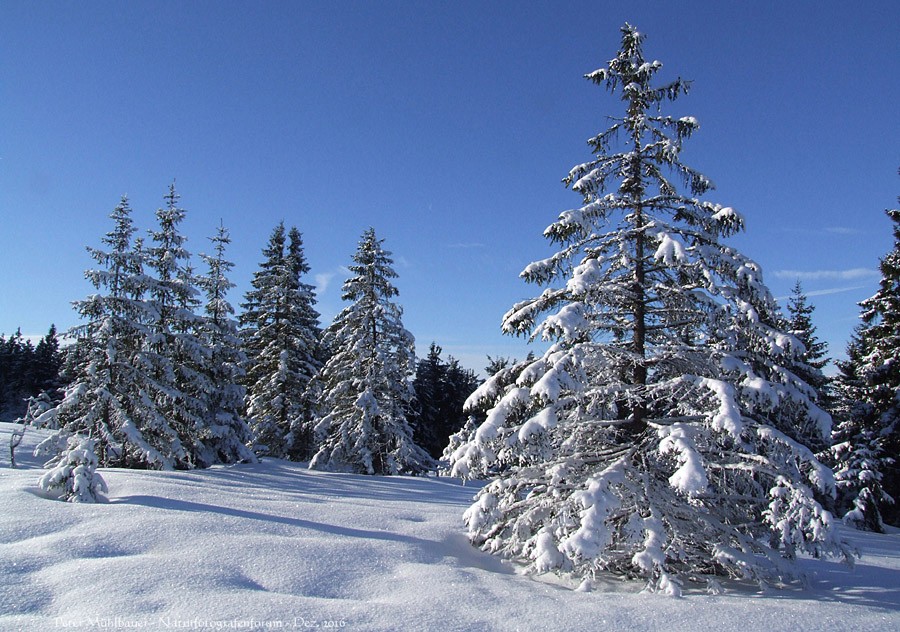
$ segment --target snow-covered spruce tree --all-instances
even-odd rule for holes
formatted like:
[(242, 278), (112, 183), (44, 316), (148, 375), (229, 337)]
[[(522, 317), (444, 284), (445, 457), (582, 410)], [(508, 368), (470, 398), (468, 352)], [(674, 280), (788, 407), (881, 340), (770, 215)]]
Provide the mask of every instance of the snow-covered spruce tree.
[(252, 433), (243, 415), (245, 389), (240, 383), (245, 373), (246, 357), (241, 350), (241, 342), (233, 308), (227, 297), (228, 291), (234, 287), (228, 276), (234, 264), (225, 257), (225, 250), (231, 240), (226, 228), (221, 224), (212, 240), (214, 255), (201, 255), (208, 268), (206, 276), (197, 277), (197, 285), (205, 294), (205, 316), (199, 326), (199, 336), (202, 342), (209, 350), (209, 360), (206, 366), (206, 377), (211, 389), (206, 396), (206, 422), (203, 427), (205, 434), (201, 438), (209, 453), (204, 459), (213, 462), (227, 463), (255, 461), (255, 456), (248, 446), (252, 439)]
[(301, 400), (301, 414), (292, 420), (286, 443), (289, 457), (294, 460), (309, 460), (313, 455), (315, 448), (312, 431), (313, 409), (316, 395), (309, 387), (323, 366), (328, 354), (326, 347), (322, 343), (323, 333), (320, 324), (320, 315), (315, 308), (316, 299), (314, 286), (302, 281), (303, 276), (309, 273), (310, 269), (305, 257), (301, 233), (293, 226), (288, 233), (287, 260), (296, 278), (300, 279), (297, 289), (297, 300), (294, 318), (302, 335), (298, 340), (301, 361), (298, 365), (298, 372), (304, 391)]
[(413, 394), (410, 378), (415, 365), (414, 337), (401, 325), (402, 308), (391, 300), (399, 293), (390, 280), (398, 276), (392, 268), (391, 253), (384, 248), (371, 227), (364, 232), (349, 269), (353, 276), (344, 282), (342, 299), (352, 303), (340, 312), (325, 333), (324, 340), (332, 355), (318, 377), (320, 397), (316, 407), (320, 418), (314, 430), (321, 444), (310, 464), (312, 468), (372, 474), (420, 473), (434, 466), (428, 454), (413, 441), (413, 433), (407, 418)]
[(881, 518), (889, 524), (900, 526), (900, 439), (900, 209), (885, 211), (893, 224), (894, 248), (880, 261), (881, 281), (876, 294), (860, 303), (862, 322), (848, 348), (848, 360), (841, 364), (837, 384), (841, 407), (841, 422), (838, 428), (838, 440), (833, 451), (838, 461), (835, 467), (844, 498), (852, 498), (853, 505), (845, 517), (847, 522), (872, 530), (881, 531)]
[(787, 305), (788, 314), (787, 327), (788, 331), (803, 344), (804, 350), (799, 356), (798, 361), (792, 368), (797, 375), (816, 390), (816, 403), (824, 410), (831, 412), (834, 404), (830, 379), (824, 373), (824, 368), (829, 363), (827, 343), (820, 340), (816, 334), (816, 327), (812, 319), (815, 308), (811, 305), (798, 280), (793, 289)]
[(892, 499), (886, 495), (882, 487), (883, 471), (891, 459), (884, 451), (884, 440), (873, 420), (871, 405), (861, 400), (864, 395), (865, 379), (862, 373), (863, 360), (862, 326), (859, 326), (847, 346), (848, 359), (837, 361), (839, 371), (834, 381), (836, 397), (834, 411), (836, 422), (833, 445), (822, 454), (823, 460), (834, 469), (837, 492), (835, 503), (837, 513), (842, 516), (845, 523), (858, 529), (879, 532), (884, 532), (884, 523), (879, 507), (892, 503)]
[(845, 523), (858, 529), (883, 533), (885, 521), (881, 510), (892, 505), (897, 501), (883, 489), (884, 473), (894, 461), (895, 457), (886, 451), (886, 438), (883, 434), (873, 404), (863, 400), (867, 389), (866, 378), (863, 372), (861, 333), (860, 327), (848, 345), (848, 360), (838, 362), (840, 371), (835, 380), (838, 402), (836, 409), (837, 424), (834, 444), (826, 454), (826, 460), (834, 469), (838, 493), (836, 506)]
[(251, 281), (253, 289), (246, 294), (241, 317), (243, 349), (247, 357), (245, 382), (247, 390), (246, 408), (254, 438), (252, 445), (257, 454), (278, 457), (308, 458), (311, 449), (306, 445), (301, 428), (309, 410), (306, 390), (310, 380), (321, 366), (319, 316), (314, 307), (316, 301), (313, 286), (302, 281), (302, 276), (310, 272), (303, 251), (301, 234), (294, 227), (289, 231), (287, 248), (283, 221), (274, 229), (263, 255), (265, 259)]
[(73, 503), (94, 503), (101, 499), (100, 493), (108, 492), (108, 488), (102, 476), (96, 472), (98, 461), (95, 452), (95, 440), (77, 435), (72, 435), (67, 438), (66, 448), (46, 465), (49, 469), (38, 481), (39, 488), (53, 497)]
[(59, 432), (37, 447), (38, 452), (59, 444), (60, 439), (72, 434), (80, 434), (95, 440), (98, 461), (101, 466), (145, 468), (170, 468), (186, 458), (183, 446), (167, 418), (156, 405), (165, 389), (155, 375), (156, 362), (146, 352), (149, 334), (148, 324), (155, 317), (145, 298), (149, 278), (143, 273), (144, 252), (138, 240), (132, 245), (132, 238), (135, 231), (127, 198), (123, 197), (112, 213), (114, 228), (101, 240), (108, 250), (88, 248), (90, 254), (100, 267), (86, 271), (85, 276), (99, 292), (75, 303), (75, 308), (85, 322), (68, 332), (76, 340), (67, 370), (72, 380), (62, 401), (35, 421), (36, 425), (47, 425), (58, 428)]
[[(568, 571), (588, 578), (603, 571), (647, 580), (648, 589), (678, 593), (683, 581), (707, 581), (716, 588), (715, 576), (744, 577), (764, 582), (796, 576), (793, 558), (801, 551), (849, 556), (849, 549), (837, 539), (830, 515), (815, 500), (810, 486), (827, 491), (833, 484), (831, 472), (817, 461), (804, 440), (829, 435), (831, 418), (814, 404), (815, 390), (785, 368), (802, 349), (796, 339), (775, 327), (779, 314), (757, 264), (720, 241), (744, 226), (737, 212), (698, 198), (712, 187), (708, 179), (680, 163), (681, 144), (697, 129), (696, 119), (665, 116), (660, 106), (686, 92), (688, 85), (680, 79), (658, 88), (650, 83), (662, 64), (643, 59), (641, 34), (625, 24), (618, 56), (586, 78), (621, 96), (626, 114), (589, 142), (595, 159), (575, 167), (564, 181), (583, 197), (582, 207), (562, 213), (544, 234), (561, 248), (555, 255), (527, 266), (522, 275), (527, 281), (549, 286), (537, 297), (517, 304), (503, 317), (504, 332), (542, 338), (554, 343), (508, 387), (477, 431), (470, 450), (459, 450), (472, 478), (496, 468), (502, 472), (481, 490), (465, 517), (472, 541), (483, 549), (528, 562), (533, 572)], [(491, 379), (479, 392), (494, 397)], [(680, 193), (672, 178), (683, 182), (688, 193)], [(625, 146), (613, 153), (616, 139)]]
[(862, 400), (871, 404), (878, 435), (883, 441), (884, 468), (882, 485), (886, 493), (894, 502), (882, 508), (882, 514), (890, 525), (900, 526), (900, 507), (897, 502), (900, 497), (900, 208), (885, 211), (893, 225), (892, 229), (894, 240), (893, 248), (881, 261), (879, 266), (882, 276), (877, 293), (861, 303), (862, 311), (861, 315), (864, 325), (862, 340), (864, 350), (862, 371), (866, 378), (866, 393)]
[(180, 198), (173, 183), (164, 197), (165, 206), (155, 211), (159, 230), (151, 231), (152, 245), (147, 251), (147, 267), (156, 273), (155, 279), (148, 279), (148, 302), (155, 317), (148, 323), (151, 334), (146, 356), (153, 362), (153, 373), (162, 390), (157, 394), (156, 405), (169, 420), (186, 452), (186, 458), (176, 463), (178, 467), (207, 467), (214, 462), (212, 449), (204, 443), (209, 434), (207, 426), (208, 395), (212, 389), (209, 373), (210, 351), (197, 334), (203, 319), (196, 313), (201, 305), (190, 260), (191, 255), (185, 247), (186, 237), (179, 231), (186, 214), (179, 204)]

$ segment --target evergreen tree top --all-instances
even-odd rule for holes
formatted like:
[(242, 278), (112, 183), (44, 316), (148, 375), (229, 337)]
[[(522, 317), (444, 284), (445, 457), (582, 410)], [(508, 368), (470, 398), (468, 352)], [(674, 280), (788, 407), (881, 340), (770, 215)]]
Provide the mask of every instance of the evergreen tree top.
[(114, 250), (125, 251), (130, 247), (130, 240), (136, 229), (131, 218), (132, 210), (127, 196), (123, 195), (120, 200), (119, 204), (114, 208), (109, 217), (114, 220), (115, 228), (109, 232), (101, 239), (102, 243), (108, 246)]
[(153, 239), (158, 245), (154, 252), (162, 253), (166, 250), (174, 250), (176, 259), (186, 257), (186, 252), (181, 248), (186, 241), (186, 237), (178, 232), (178, 226), (185, 219), (186, 211), (178, 206), (180, 195), (176, 192), (174, 183), (171, 183), (168, 192), (164, 197), (165, 207), (157, 209), (156, 214), (159, 225), (159, 231), (149, 231)]
[(790, 333), (796, 337), (805, 347), (803, 358), (804, 362), (815, 369), (821, 369), (828, 363), (827, 352), (828, 347), (827, 343), (820, 341), (816, 335), (816, 328), (812, 320), (812, 316), (814, 312), (814, 307), (808, 303), (808, 299), (802, 288), (801, 281), (797, 280), (793, 288), (787, 306), (790, 317), (788, 325)]
[(620, 30), (622, 34), (621, 46), (616, 57), (609, 61), (606, 68), (601, 68), (585, 75), (589, 79), (598, 84), (603, 84), (613, 93), (620, 84), (623, 88), (622, 99), (629, 102), (628, 117), (622, 121), (630, 121), (632, 130), (639, 129), (633, 125), (640, 113), (652, 104), (659, 104), (665, 100), (673, 101), (682, 94), (686, 94), (690, 86), (690, 82), (679, 78), (661, 87), (648, 90), (651, 78), (662, 68), (662, 64), (658, 59), (648, 63), (644, 57), (642, 47), (645, 36), (627, 22)]
[(228, 272), (234, 267), (234, 263), (225, 258), (225, 251), (231, 240), (228, 230), (221, 223), (214, 237), (209, 238), (213, 245), (213, 255), (200, 254), (208, 268), (208, 275), (198, 278), (198, 286), (206, 292), (207, 302), (205, 308), (206, 313), (215, 323), (220, 324), (235, 311), (227, 299), (227, 292), (236, 285), (227, 278)]
[(892, 209), (884, 211), (893, 224), (892, 230), (894, 239), (894, 243), (892, 251), (882, 258), (879, 265), (882, 277), (876, 294), (860, 303), (863, 309), (862, 318), (867, 324), (874, 325), (880, 320), (900, 321), (900, 209)]
[(288, 234), (288, 243), (287, 258), (290, 263), (291, 272), (298, 277), (311, 271), (306, 259), (303, 247), (302, 235), (296, 227), (292, 227)]
[[(648, 207), (680, 205), (675, 216), (695, 224), (699, 224), (719, 235), (732, 233), (742, 228), (741, 217), (732, 211), (723, 214), (715, 225), (704, 221), (704, 213), (697, 215), (697, 200), (679, 195), (661, 167), (675, 172), (683, 181), (692, 195), (701, 195), (714, 187), (710, 179), (678, 162), (682, 144), (700, 126), (695, 118), (689, 116), (677, 118), (657, 114), (664, 101), (673, 101), (688, 91), (689, 83), (679, 78), (663, 86), (654, 86), (651, 81), (662, 66), (659, 61), (646, 62), (641, 47), (643, 36), (627, 23), (622, 30), (622, 46), (617, 55), (606, 66), (585, 75), (587, 79), (613, 93), (620, 91), (620, 97), (626, 104), (625, 117), (611, 117), (614, 125), (587, 141), (598, 160), (576, 166), (563, 181), (584, 196), (585, 203), (594, 202), (594, 214), (604, 208), (629, 207), (637, 200)], [(576, 222), (564, 227), (568, 230), (550, 232), (549, 236), (564, 240), (573, 234), (583, 235)], [(619, 181), (617, 189), (604, 204), (598, 197), (609, 189), (612, 181)], [(624, 134), (626, 147), (622, 153), (610, 153), (613, 144)], [(645, 199), (652, 183), (659, 194)]]
[(284, 222), (282, 221), (273, 229), (267, 246), (263, 249), (262, 253), (266, 260), (260, 267), (269, 266), (276, 262), (280, 262), (284, 258), (285, 231)]
[[(353, 262), (348, 269), (355, 275), (346, 280), (343, 286), (342, 299), (346, 301), (354, 301), (369, 293), (375, 292), (380, 298), (385, 299), (399, 295), (399, 290), (388, 280), (399, 276), (392, 267), (392, 253), (383, 248), (384, 240), (377, 238), (374, 228), (369, 227), (363, 234), (357, 249), (352, 258)], [(373, 295), (372, 300), (378, 300)]]

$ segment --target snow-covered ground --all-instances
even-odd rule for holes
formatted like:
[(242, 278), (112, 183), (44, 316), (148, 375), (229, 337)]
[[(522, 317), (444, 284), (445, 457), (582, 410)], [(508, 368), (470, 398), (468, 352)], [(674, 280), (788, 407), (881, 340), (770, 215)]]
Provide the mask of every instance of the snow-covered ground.
[(0, 630), (107, 629), (184, 630), (203, 629), (490, 630), (879, 630), (900, 630), (900, 533), (881, 535), (846, 532), (864, 554), (853, 571), (835, 561), (804, 560), (813, 582), (809, 589), (789, 588), (762, 595), (750, 587), (732, 586), (723, 596), (689, 591), (680, 599), (641, 593), (642, 584), (612, 580), (595, 585), (593, 592), (577, 592), (562, 578), (524, 576), (513, 566), (470, 547), (460, 518), (475, 490), (450, 479), (354, 476), (310, 471), (297, 464), (279, 461), (190, 472), (101, 471), (110, 488), (107, 504), (81, 505), (43, 499), (36, 485), (40, 464), (29, 454), (39, 435), (30, 429), (17, 453), (21, 468), (8, 468), (9, 424), (0, 424)]

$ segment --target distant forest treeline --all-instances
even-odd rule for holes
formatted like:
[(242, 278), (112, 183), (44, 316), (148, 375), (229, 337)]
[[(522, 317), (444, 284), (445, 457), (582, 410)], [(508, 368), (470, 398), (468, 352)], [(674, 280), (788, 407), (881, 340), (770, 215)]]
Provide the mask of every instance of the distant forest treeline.
[(36, 396), (45, 391), (58, 391), (65, 381), (61, 374), (64, 354), (60, 349), (60, 345), (55, 326), (51, 325), (47, 334), (35, 345), (18, 330), (7, 338), (5, 334), (0, 334), (0, 420), (9, 421), (25, 415), (28, 398)]

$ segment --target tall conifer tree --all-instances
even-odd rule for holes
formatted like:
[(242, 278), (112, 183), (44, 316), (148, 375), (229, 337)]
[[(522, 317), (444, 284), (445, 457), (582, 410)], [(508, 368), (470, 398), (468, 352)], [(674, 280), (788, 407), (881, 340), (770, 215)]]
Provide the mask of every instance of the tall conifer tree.
[(156, 404), (176, 430), (188, 456), (182, 467), (207, 467), (214, 462), (210, 448), (204, 443), (209, 433), (207, 426), (208, 395), (212, 389), (207, 367), (210, 361), (210, 351), (198, 335), (202, 318), (198, 313), (200, 301), (185, 236), (179, 231), (187, 213), (179, 204), (180, 198), (173, 183), (164, 197), (165, 206), (157, 210), (158, 229), (150, 232), (153, 244), (147, 251), (147, 267), (157, 275), (149, 280), (148, 300), (154, 316), (149, 324), (151, 335), (147, 353), (155, 364), (156, 379), (165, 387)]
[(213, 245), (213, 255), (201, 255), (208, 268), (207, 275), (198, 278), (197, 283), (205, 295), (205, 316), (200, 325), (200, 338), (209, 351), (206, 375), (210, 389), (206, 398), (207, 403), (204, 444), (210, 452), (204, 459), (215, 462), (255, 461), (255, 456), (248, 447), (252, 439), (252, 433), (243, 415), (245, 389), (240, 383), (244, 376), (246, 357), (241, 350), (241, 343), (233, 308), (227, 297), (227, 292), (234, 287), (228, 276), (234, 264), (226, 258), (225, 251), (231, 240), (227, 229), (220, 225), (211, 241)]
[[(830, 470), (819, 463), (805, 443), (829, 437), (831, 420), (815, 403), (815, 390), (786, 368), (797, 359), (802, 345), (779, 327), (778, 307), (763, 282), (760, 266), (720, 240), (742, 229), (743, 219), (736, 211), (699, 198), (713, 187), (709, 179), (679, 162), (682, 145), (699, 126), (694, 118), (664, 115), (662, 106), (687, 92), (688, 84), (680, 79), (658, 87), (652, 82), (662, 63), (643, 58), (642, 35), (626, 24), (618, 56), (586, 78), (620, 96), (626, 113), (588, 142), (595, 158), (574, 168), (565, 180), (582, 198), (582, 206), (562, 213), (544, 235), (561, 248), (555, 255), (527, 266), (521, 275), (526, 281), (547, 286), (538, 297), (516, 304), (503, 318), (504, 331), (551, 341), (551, 347), (508, 386), (454, 466), (474, 476), (500, 472), (479, 494), (465, 516), (472, 541), (484, 549), (529, 562), (534, 572), (569, 570), (587, 576), (602, 570), (647, 579), (649, 589), (677, 593), (683, 581), (710, 581), (718, 574), (764, 581), (794, 575), (793, 559), (798, 552), (849, 554), (832, 529), (832, 517), (814, 500), (810, 485), (828, 494), (834, 488)], [(494, 399), (497, 387), (490, 379), (469, 402)]]
[(882, 521), (900, 527), (900, 405), (900, 209), (885, 211), (893, 224), (894, 247), (880, 262), (881, 280), (876, 294), (860, 303), (862, 322), (848, 348), (848, 361), (839, 364), (840, 372), (837, 381), (841, 419), (833, 452), (837, 461), (835, 468), (845, 505), (847, 522), (869, 530), (883, 531)]
[(301, 279), (310, 271), (303, 252), (301, 234), (293, 227), (287, 241), (283, 221), (273, 230), (268, 245), (263, 251), (264, 260), (251, 281), (253, 289), (246, 294), (243, 313), (240, 319), (247, 363), (245, 382), (247, 412), (254, 435), (254, 449), (258, 454), (279, 457), (302, 457), (303, 450), (297, 429), (307, 416), (309, 407), (306, 392), (309, 382), (320, 366), (320, 331), (313, 287)]
[(350, 268), (352, 275), (343, 285), (343, 299), (351, 303), (339, 313), (325, 333), (325, 343), (332, 352), (319, 377), (321, 394), (317, 407), (320, 417), (316, 430), (320, 443), (310, 467), (373, 474), (421, 473), (434, 465), (427, 453), (415, 444), (408, 420), (413, 391), (410, 379), (415, 365), (414, 338), (401, 322), (402, 308), (392, 300), (399, 292), (390, 280), (398, 276), (392, 267), (391, 253), (384, 248), (371, 227), (364, 232)]
[[(817, 329), (813, 321), (814, 307), (810, 305), (799, 281), (797, 280), (787, 305), (788, 317), (786, 328), (803, 346), (803, 350), (798, 354), (798, 358), (790, 367), (802, 380), (815, 389), (815, 401), (820, 408), (831, 412), (835, 405), (830, 378), (825, 375), (824, 370), (828, 363), (828, 345), (817, 337)], [(826, 444), (819, 444), (814, 440), (811, 447), (822, 449), (830, 447)]]
[(788, 325), (791, 334), (795, 336), (805, 347), (801, 357), (803, 361), (818, 372), (811, 372), (805, 377), (808, 384), (818, 387), (824, 384), (822, 372), (828, 363), (828, 344), (818, 339), (812, 317), (815, 310), (810, 304), (799, 280), (794, 285), (787, 307), (789, 316)]

